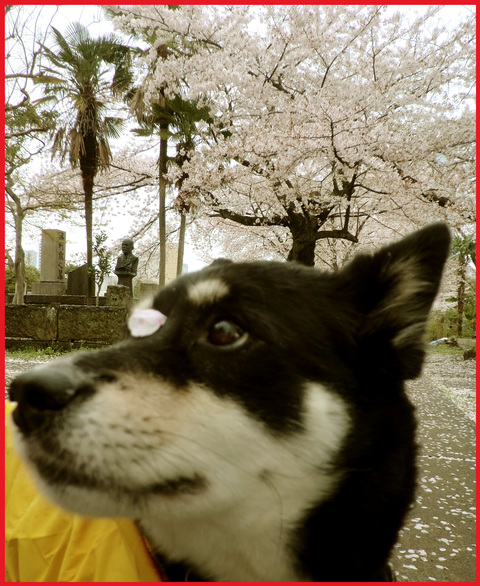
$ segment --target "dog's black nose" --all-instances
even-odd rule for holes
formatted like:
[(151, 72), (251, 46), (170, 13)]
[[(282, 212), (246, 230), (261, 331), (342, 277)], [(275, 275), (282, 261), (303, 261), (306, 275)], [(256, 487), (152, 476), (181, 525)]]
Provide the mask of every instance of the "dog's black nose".
[(86, 389), (85, 384), (80, 384), (72, 372), (67, 372), (57, 369), (40, 368), (32, 370), (17, 377), (11, 384), (9, 390), (9, 396), (11, 400), (19, 404), (13, 413), (13, 418), (16, 424), (26, 433), (30, 432), (47, 420), (52, 411), (58, 411), (62, 409), (81, 391)]

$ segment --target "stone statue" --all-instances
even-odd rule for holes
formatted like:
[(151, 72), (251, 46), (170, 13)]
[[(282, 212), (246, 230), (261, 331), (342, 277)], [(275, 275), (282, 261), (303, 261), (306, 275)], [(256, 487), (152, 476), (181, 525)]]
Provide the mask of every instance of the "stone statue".
[(134, 247), (133, 240), (129, 238), (125, 238), (122, 243), (122, 253), (118, 258), (114, 272), (118, 278), (118, 284), (129, 288), (131, 294), (133, 294), (132, 285), (132, 280), (137, 274), (138, 263), (139, 259), (132, 252)]

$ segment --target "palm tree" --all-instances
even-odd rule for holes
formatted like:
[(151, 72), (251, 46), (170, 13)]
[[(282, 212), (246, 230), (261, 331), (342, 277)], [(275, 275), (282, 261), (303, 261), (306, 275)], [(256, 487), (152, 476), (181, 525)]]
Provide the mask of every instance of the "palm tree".
[(52, 26), (55, 44), (54, 51), (42, 45), (42, 53), (48, 60), (51, 67), (43, 67), (39, 83), (44, 84), (44, 94), (54, 96), (64, 105), (65, 122), (54, 136), (52, 156), (59, 154), (63, 163), (68, 155), (71, 166), (80, 168), (85, 198), (85, 214), (87, 245), (88, 284), (87, 297), (91, 300), (94, 295), (94, 281), (92, 275), (93, 226), (92, 221), (94, 180), (98, 172), (108, 167), (111, 161), (110, 139), (119, 137), (124, 122), (121, 118), (109, 115), (114, 99), (124, 95), (131, 88), (133, 79), (130, 48), (122, 44), (115, 35), (109, 34), (95, 39), (91, 37), (86, 27), (76, 21), (67, 28), (64, 36)]
[(172, 125), (176, 131), (172, 137), (176, 145), (176, 156), (171, 160), (181, 169), (182, 173), (175, 183), (178, 193), (174, 203), (176, 209), (180, 214), (179, 241), (177, 263), (177, 276), (182, 275), (186, 227), (186, 217), (192, 208), (193, 193), (185, 193), (182, 189), (184, 181), (188, 178), (188, 174), (184, 169), (184, 164), (190, 160), (195, 149), (199, 134), (196, 123), (205, 122), (210, 125), (213, 121), (209, 106), (199, 106), (199, 100), (185, 101), (178, 95), (169, 103), (172, 117)]
[[(144, 99), (144, 91), (153, 74), (150, 68), (143, 82), (131, 95), (130, 107), (135, 114), (140, 125), (139, 129), (134, 130), (139, 136), (150, 136), (156, 133), (160, 138), (158, 163), (159, 167), (159, 241), (160, 252), (159, 259), (159, 285), (164, 286), (166, 277), (166, 200), (168, 149), (170, 139), (177, 144), (177, 153), (175, 160), (180, 167), (189, 157), (182, 160), (185, 147), (190, 155), (194, 148), (196, 132), (196, 122), (202, 120), (211, 123), (212, 119), (207, 108), (198, 106), (198, 102), (185, 102), (179, 93), (181, 86), (180, 79), (175, 89), (176, 93), (173, 99), (167, 99), (166, 95), (167, 85), (162, 83), (158, 88), (158, 95), (147, 105)], [(155, 31), (149, 31), (146, 35), (142, 35), (142, 40), (152, 48), (156, 48), (157, 59), (164, 60), (174, 51), (186, 49), (193, 55), (197, 44), (203, 45), (203, 41), (186, 41), (171, 43), (159, 43)], [(179, 252), (177, 263), (177, 276), (181, 271), (185, 236), (186, 214), (190, 208), (185, 198), (178, 198), (174, 205), (181, 214)], [(124, 13), (120, 5), (112, 9), (105, 7), (106, 17), (113, 18)], [(133, 23), (129, 31), (133, 38), (139, 38)], [(169, 10), (181, 10), (181, 5), (168, 5)], [(180, 190), (182, 181), (186, 178), (185, 172), (182, 179), (175, 186)], [(147, 51), (137, 48), (134, 52), (141, 55)], [(125, 14), (129, 14), (128, 9)]]
[[(211, 124), (212, 121), (208, 106), (199, 106), (199, 100), (193, 101), (186, 101), (178, 93), (171, 99), (167, 100), (161, 91), (157, 101), (152, 103), (149, 113), (145, 113), (142, 88), (138, 88), (131, 104), (141, 128), (133, 130), (137, 135), (144, 136), (159, 135), (160, 139), (159, 164), (159, 237), (160, 247), (159, 280), (160, 287), (165, 284), (165, 276), (166, 260), (165, 256), (166, 244), (165, 214), (166, 208), (166, 182), (165, 177), (168, 162), (175, 162), (180, 168), (190, 159), (195, 148), (196, 139), (199, 135), (196, 124), (203, 121)], [(175, 201), (175, 207), (180, 213), (180, 231), (177, 264), (177, 276), (182, 273), (186, 220), (186, 214), (190, 208), (190, 203), (181, 193), (182, 184), (188, 175), (183, 171), (181, 176), (176, 182), (175, 186), (178, 190), (179, 194)], [(176, 145), (176, 153), (174, 157), (167, 157), (169, 140)]]

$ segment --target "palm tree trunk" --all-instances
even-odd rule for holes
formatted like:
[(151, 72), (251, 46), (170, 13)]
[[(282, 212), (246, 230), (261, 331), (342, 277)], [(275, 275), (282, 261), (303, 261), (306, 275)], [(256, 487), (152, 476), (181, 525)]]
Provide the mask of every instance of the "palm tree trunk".
[(97, 141), (94, 133), (88, 133), (83, 136), (85, 151), (80, 157), (80, 167), (83, 185), (85, 201), (85, 217), (87, 250), (87, 299), (86, 301), (88, 305), (92, 304), (95, 296), (95, 285), (93, 273), (93, 195), (94, 179), (97, 169)]
[(176, 276), (181, 275), (183, 271), (184, 249), (185, 242), (186, 224), (186, 214), (181, 211), (180, 217), (181, 217), (179, 237), (178, 253), (177, 260), (177, 271)]
[[(91, 304), (95, 294), (94, 289), (94, 280), (92, 272), (93, 268), (93, 197), (93, 193), (87, 194), (85, 191), (85, 208), (86, 228), (87, 250), (87, 304)], [(92, 183), (92, 192), (93, 190), (93, 181)]]
[(166, 279), (166, 181), (165, 177), (167, 170), (167, 156), (168, 140), (166, 134), (168, 130), (168, 123), (160, 123), (160, 143), (159, 166), (159, 244), (160, 248), (159, 271), (159, 285), (164, 287)]

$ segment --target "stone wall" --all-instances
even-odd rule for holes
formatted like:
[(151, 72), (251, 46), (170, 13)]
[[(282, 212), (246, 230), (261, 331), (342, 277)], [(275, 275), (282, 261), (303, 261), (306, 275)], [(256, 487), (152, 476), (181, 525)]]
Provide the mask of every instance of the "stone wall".
[(121, 340), (125, 337), (127, 312), (127, 307), (102, 307), (71, 305), (5, 305), (5, 347), (11, 349), (29, 346), (38, 348), (52, 346), (67, 349), (77, 348), (82, 346), (93, 347), (101, 347), (110, 345)]

